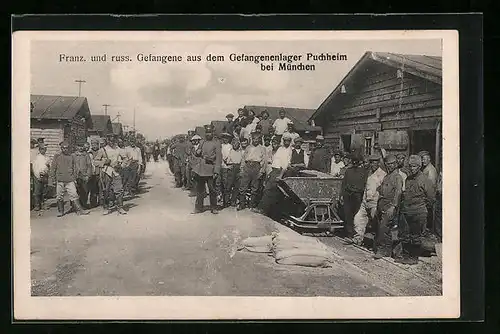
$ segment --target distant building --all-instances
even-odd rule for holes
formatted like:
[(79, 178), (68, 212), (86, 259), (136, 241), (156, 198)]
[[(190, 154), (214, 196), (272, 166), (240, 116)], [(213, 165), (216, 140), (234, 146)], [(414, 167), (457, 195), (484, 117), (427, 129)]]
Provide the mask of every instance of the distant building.
[(88, 130), (89, 136), (89, 141), (95, 138), (96, 139), (100, 139), (98, 138), (104, 137), (108, 134), (113, 133), (113, 129), (111, 120), (110, 116), (106, 115), (92, 115), (92, 119), (93, 127)]
[(319, 107), (310, 120), (321, 126), (327, 142), (339, 149), (346, 151), (356, 150), (365, 155), (372, 154), (375, 142), (391, 153), (403, 152), (409, 155), (424, 150), (431, 152), (433, 162), (439, 168), (441, 161), (442, 83), (442, 57), (372, 52), (366, 52), (364, 55)]
[(64, 140), (68, 141), (73, 149), (76, 143), (81, 141), (85, 141), (88, 134), (88, 130), (93, 124), (88, 103), (86, 97), (43, 95), (31, 95), (30, 130), (30, 135), (32, 139), (44, 138), (44, 141), (47, 146), (47, 154), (51, 157), (59, 151), (59, 144)]

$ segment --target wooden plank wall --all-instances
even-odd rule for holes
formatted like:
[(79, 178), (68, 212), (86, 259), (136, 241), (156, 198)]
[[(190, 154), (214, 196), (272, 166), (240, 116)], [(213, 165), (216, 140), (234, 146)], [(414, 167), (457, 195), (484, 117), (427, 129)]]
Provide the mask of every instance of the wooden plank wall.
[(367, 77), (356, 79), (354, 83), (346, 87), (347, 93), (340, 98), (331, 102), (327, 107), (328, 118), (324, 125), (324, 132), (327, 142), (338, 143), (341, 134), (362, 134), (370, 137), (377, 131), (388, 129), (399, 130), (411, 128), (416, 129), (435, 129), (437, 121), (441, 118), (442, 96), (442, 86), (405, 73), (402, 79), (397, 77), (396, 69), (381, 65)]
[(46, 123), (36, 122), (35, 124), (31, 123), (30, 135), (32, 139), (44, 138), (44, 141), (47, 146), (47, 155), (52, 158), (56, 153), (60, 152), (59, 143), (64, 140), (63, 135), (62, 123)]

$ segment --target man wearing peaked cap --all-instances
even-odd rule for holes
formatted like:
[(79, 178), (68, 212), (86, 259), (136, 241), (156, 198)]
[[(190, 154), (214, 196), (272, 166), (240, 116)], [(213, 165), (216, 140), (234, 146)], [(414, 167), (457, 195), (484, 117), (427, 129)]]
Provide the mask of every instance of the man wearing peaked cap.
[(193, 134), (190, 138), (190, 142), (188, 147), (186, 175), (187, 183), (187, 188), (190, 192), (188, 197), (196, 197), (195, 185), (196, 179), (196, 174), (194, 173), (195, 167), (199, 160), (199, 158), (194, 156), (194, 152), (199, 146), (199, 144), (202, 139), (199, 135)]
[(222, 131), (231, 134), (233, 133), (235, 124), (234, 119), (234, 115), (231, 113), (230, 113), (226, 115), (226, 121), (224, 124)]
[(215, 185), (215, 181), (220, 174), (222, 158), (221, 147), (220, 142), (213, 140), (213, 127), (209, 125), (205, 125), (205, 140), (201, 141), (199, 147), (194, 152), (195, 157), (199, 158), (198, 162), (193, 169), (197, 176), (196, 184), (197, 190), (197, 194), (195, 203), (194, 214), (201, 213), (203, 210), (203, 205), (205, 194), (205, 188), (207, 184), (209, 191), (210, 206), (212, 214), (217, 214), (217, 195)]
[(392, 236), (391, 229), (398, 224), (400, 200), (402, 194), (403, 180), (397, 169), (397, 161), (395, 155), (387, 155), (385, 161), (385, 165), (387, 169), (387, 173), (381, 182), (377, 207), (377, 217), (376, 215), (377, 225), (376, 236), (374, 244), (375, 255), (375, 259), (379, 259), (385, 257), (390, 257), (392, 254)]

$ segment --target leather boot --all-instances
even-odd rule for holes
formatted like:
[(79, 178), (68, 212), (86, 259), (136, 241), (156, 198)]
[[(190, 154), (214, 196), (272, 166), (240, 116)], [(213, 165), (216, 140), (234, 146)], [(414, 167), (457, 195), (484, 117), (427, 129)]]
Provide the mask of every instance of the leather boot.
[(62, 217), (64, 214), (64, 201), (60, 200), (58, 201), (57, 202), (58, 212), (57, 217)]
[(34, 211), (40, 211), (41, 209), (41, 202), (39, 197), (38, 196), (34, 196)]
[(118, 214), (124, 215), (128, 213), (123, 209), (123, 195), (118, 195), (116, 199), (116, 205)]
[(89, 213), (88, 211), (83, 209), (78, 200), (74, 201), (73, 200), (73, 205), (77, 215), (88, 215)]

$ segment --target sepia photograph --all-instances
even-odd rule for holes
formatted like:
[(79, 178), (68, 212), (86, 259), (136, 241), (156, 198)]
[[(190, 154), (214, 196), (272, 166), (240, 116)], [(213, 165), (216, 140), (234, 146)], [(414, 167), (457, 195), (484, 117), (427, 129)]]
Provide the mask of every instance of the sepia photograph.
[(176, 319), (458, 317), (460, 312), (459, 219), (458, 36), (454, 31), (246, 32), (30, 32), (14, 34), (13, 93), (13, 129), (14, 227), (15, 299), (21, 317), (41, 319)]

